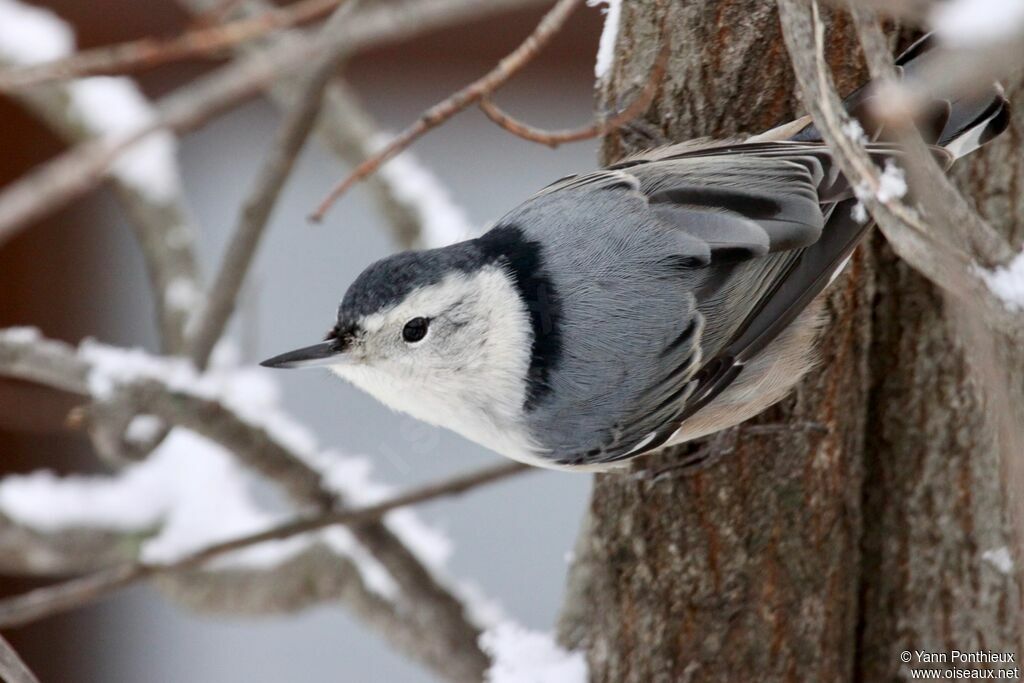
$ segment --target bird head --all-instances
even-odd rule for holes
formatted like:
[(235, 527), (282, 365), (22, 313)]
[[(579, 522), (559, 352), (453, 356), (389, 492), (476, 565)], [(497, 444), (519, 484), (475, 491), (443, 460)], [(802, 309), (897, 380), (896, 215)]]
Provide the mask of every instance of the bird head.
[(324, 367), (390, 406), (427, 422), (443, 426), (498, 450), (492, 434), (518, 430), (526, 394), (532, 344), (531, 318), (506, 260), (486, 249), (476, 239), (439, 249), (397, 254), (372, 264), (352, 283), (339, 306), (337, 319), (324, 341), (268, 359), (261, 365), (274, 368)]

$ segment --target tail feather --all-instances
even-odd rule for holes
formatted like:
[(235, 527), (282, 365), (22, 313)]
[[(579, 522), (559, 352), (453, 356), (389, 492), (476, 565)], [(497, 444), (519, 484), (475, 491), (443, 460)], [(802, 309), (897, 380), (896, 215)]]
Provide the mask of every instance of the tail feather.
[[(1008, 127), (1010, 120), (1010, 109), (1000, 87), (994, 84), (990, 91), (963, 96), (936, 98), (917, 123), (927, 143), (946, 148), (956, 160), (971, 153), (999, 135)], [(870, 102), (876, 97), (873, 84), (869, 83), (852, 92), (844, 101), (844, 106), (861, 124), (869, 138), (876, 140), (884, 136), (884, 130), (870, 116)], [(933, 34), (928, 34), (917, 41), (896, 59), (897, 70), (902, 79), (910, 79), (921, 71), (936, 43)], [(821, 141), (821, 135), (812, 123), (792, 137), (795, 141)]]

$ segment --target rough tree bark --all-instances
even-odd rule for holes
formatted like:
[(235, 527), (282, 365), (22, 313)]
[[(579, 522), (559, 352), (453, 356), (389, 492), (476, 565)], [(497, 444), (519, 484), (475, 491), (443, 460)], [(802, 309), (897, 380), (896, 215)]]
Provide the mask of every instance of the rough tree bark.
[[(569, 595), (559, 629), (564, 644), (587, 650), (592, 682), (724, 681), (885, 681), (901, 678), (901, 650), (1016, 650), (1021, 630), (1019, 577), (983, 559), (985, 553), (1008, 545), (1007, 512), (996, 449), (939, 296), (930, 285), (895, 259), (877, 236), (860, 250), (824, 300), (828, 319), (820, 365), (788, 400), (746, 425), (712, 438), (710, 447), (725, 454), (719, 463), (692, 475), (599, 475), (570, 576)], [(637, 0), (623, 3), (616, 64), (600, 91), (603, 106), (611, 109), (646, 72), (657, 50), (659, 19), (668, 11), (673, 55), (662, 90), (646, 119), (673, 140), (758, 132), (802, 114), (773, 2), (762, 0)], [(1024, 203), (1021, 198), (1024, 86), (1016, 82), (1007, 93), (1017, 101), (1013, 129), (989, 150), (963, 163), (959, 177), (988, 219), (1021, 235)], [(844, 15), (833, 13), (827, 42), (838, 85), (847, 92), (865, 78), (856, 39)], [(611, 135), (602, 149), (607, 163), (644, 144)], [(634, 470), (658, 471), (677, 461), (691, 445), (640, 462)]]

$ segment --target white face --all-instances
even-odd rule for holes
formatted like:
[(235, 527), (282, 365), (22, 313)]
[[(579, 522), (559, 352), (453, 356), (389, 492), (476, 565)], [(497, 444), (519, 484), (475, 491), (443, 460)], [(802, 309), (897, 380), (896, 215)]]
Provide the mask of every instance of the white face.
[[(441, 425), (513, 458), (535, 450), (522, 428), (522, 413), (532, 340), (528, 313), (506, 272), (496, 266), (488, 266), (471, 274), (452, 273), (439, 283), (414, 290), (401, 302), (357, 321), (360, 330), (351, 346), (330, 369), (391, 407), (433, 424)], [(407, 340), (403, 332), (408, 322), (418, 318), (427, 320), (426, 334), (419, 340)]]

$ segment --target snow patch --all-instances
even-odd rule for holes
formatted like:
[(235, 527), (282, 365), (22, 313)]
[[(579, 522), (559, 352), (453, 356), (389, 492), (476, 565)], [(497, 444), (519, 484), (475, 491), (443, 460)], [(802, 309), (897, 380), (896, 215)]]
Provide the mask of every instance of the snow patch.
[[(152, 125), (157, 119), (156, 111), (133, 82), (125, 78), (109, 77), (93, 77), (74, 81), (68, 87), (73, 107), (85, 126), (97, 136), (108, 136), (113, 139), (129, 136)], [(153, 200), (168, 201), (181, 191), (176, 166), (176, 139), (168, 131), (154, 131), (135, 144), (118, 158), (111, 171), (117, 178)]]
[[(98, 136), (125, 137), (152, 123), (156, 117), (155, 111), (133, 82), (129, 78), (95, 77), (71, 81), (66, 87), (72, 109), (89, 131)], [(20, 66), (49, 62), (69, 55), (75, 51), (74, 33), (67, 23), (50, 11), (13, 0), (0, 0), (0, 59)], [(160, 131), (147, 136), (121, 155), (112, 166), (111, 173), (123, 182), (155, 201), (168, 201), (181, 191), (176, 164), (176, 140), (170, 132)]]
[(995, 549), (984, 551), (982, 555), (982, 560), (986, 561), (993, 565), (1000, 573), (1007, 575), (1011, 574), (1014, 568), (1014, 563), (1009, 549), (1006, 545)]
[(40, 341), (42, 338), (41, 334), (37, 328), (25, 326), (17, 326), (3, 329), (0, 329), (0, 340), (10, 343), (19, 344), (32, 344)]
[(164, 299), (167, 306), (172, 309), (182, 311), (190, 311), (197, 305), (201, 298), (201, 293), (197, 288), (192, 280), (182, 277), (173, 280), (168, 284), (164, 293)]
[(75, 44), (73, 32), (66, 23), (51, 11), (12, 0), (0, 0), (0, 59), (19, 65), (28, 65), (52, 61), (68, 55), (74, 50)]
[(947, 0), (943, 2), (934, 3), (930, 18), (933, 27), (938, 35), (945, 43), (957, 47), (978, 47), (997, 41), (1010, 39), (1024, 31), (1024, 3), (1019, 0)]
[(1024, 250), (1011, 261), (1007, 265), (990, 270), (978, 268), (977, 271), (989, 288), (1003, 303), (1006, 308), (1011, 311), (1024, 311)]
[[(372, 465), (368, 458), (361, 456), (345, 456), (333, 451), (317, 451), (311, 449), (304, 452), (304, 460), (321, 474), (324, 487), (338, 494), (352, 505), (366, 506), (386, 500), (397, 493), (392, 486), (371, 479)], [(425, 523), (411, 509), (396, 509), (385, 515), (384, 521), (403, 541), (416, 557), (429, 568), (439, 572), (446, 565), (453, 551), (453, 546), (449, 537)]]
[(160, 434), (163, 424), (159, 418), (151, 415), (138, 415), (131, 420), (125, 430), (125, 438), (129, 441), (138, 444), (147, 444), (153, 441)]
[(879, 201), (884, 203), (901, 198), (906, 195), (908, 189), (904, 171), (893, 163), (892, 160), (887, 160), (883, 172), (879, 178), (879, 185), (876, 196)]
[(506, 621), (507, 617), (505, 610), (498, 600), (487, 595), (479, 584), (472, 580), (463, 580), (454, 586), (454, 592), (466, 608), (467, 613), (471, 621), (478, 626), (487, 629), (498, 626), (502, 622)]
[(587, 679), (587, 666), (582, 652), (567, 652), (558, 645), (550, 634), (531, 631), (512, 623), (505, 622), (485, 632), (480, 639), (481, 648), (493, 657), (493, 664), (487, 672), (485, 680), (489, 683), (585, 683)]
[(605, 14), (605, 21), (599, 41), (598, 51), (595, 63), (595, 75), (598, 80), (603, 80), (610, 71), (614, 60), (614, 52), (619, 30), (621, 14), (621, 0), (587, 0), (587, 4), (590, 8), (606, 4), (606, 8), (602, 10)]
[(862, 201), (858, 201), (852, 208), (851, 216), (856, 222), (862, 225), (866, 223), (869, 218), (868, 213), (864, 204)]
[(860, 123), (857, 120), (851, 119), (842, 125), (842, 132), (855, 143), (860, 145), (864, 145), (868, 143), (868, 138)]
[[(411, 207), (416, 214), (422, 227), (421, 242), (427, 248), (441, 247), (466, 239), (472, 235), (474, 230), (464, 210), (453, 201), (447, 189), (428, 168), (423, 165), (412, 152), (403, 151), (378, 170), (378, 176), (389, 185), (396, 198)], [(371, 139), (369, 146), (372, 153), (385, 147), (391, 139), (388, 134), (380, 134)]]

